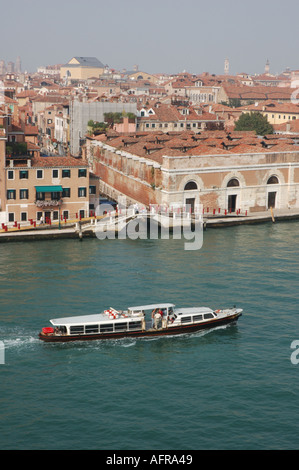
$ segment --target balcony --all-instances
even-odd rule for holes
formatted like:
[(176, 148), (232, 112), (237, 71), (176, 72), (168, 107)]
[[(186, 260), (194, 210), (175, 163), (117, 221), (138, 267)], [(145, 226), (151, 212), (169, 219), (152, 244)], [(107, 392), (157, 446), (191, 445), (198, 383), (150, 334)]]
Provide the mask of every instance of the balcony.
[(62, 198), (61, 198), (63, 190), (61, 186), (54, 185), (48, 186), (35, 186), (36, 192), (36, 196), (35, 205), (40, 208), (45, 208), (60, 207), (63, 202)]
[(35, 205), (40, 208), (44, 208), (59, 207), (63, 202), (63, 200), (61, 199), (51, 199), (39, 200), (39, 199), (35, 201)]

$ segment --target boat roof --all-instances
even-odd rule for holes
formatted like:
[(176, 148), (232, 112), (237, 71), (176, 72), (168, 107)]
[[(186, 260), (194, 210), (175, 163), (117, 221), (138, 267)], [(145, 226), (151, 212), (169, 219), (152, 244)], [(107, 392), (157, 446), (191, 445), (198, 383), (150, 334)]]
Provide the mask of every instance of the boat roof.
[[(88, 324), (92, 324), (100, 322), (109, 320), (103, 312), (98, 314), (94, 314), (79, 316), (66, 317), (62, 318), (51, 319), (50, 322), (53, 326), (69, 325)], [(159, 304), (154, 304), (129, 307), (128, 310), (133, 311), (139, 311), (151, 309), (162, 308), (160, 309), (173, 307), (176, 305), (169, 303), (161, 303)]]
[(64, 325), (81, 324), (96, 323), (107, 319), (107, 317), (102, 314), (93, 314), (89, 315), (77, 316), (52, 319), (50, 320), (51, 324), (55, 326)]
[(171, 303), (159, 303), (155, 304), (151, 304), (138, 306), (130, 307), (129, 306), (128, 310), (147, 310), (159, 308), (166, 308), (175, 307), (175, 305)]
[(198, 314), (212, 312), (214, 311), (211, 308), (207, 307), (183, 307), (185, 308), (180, 308), (176, 310), (176, 313), (187, 314)]

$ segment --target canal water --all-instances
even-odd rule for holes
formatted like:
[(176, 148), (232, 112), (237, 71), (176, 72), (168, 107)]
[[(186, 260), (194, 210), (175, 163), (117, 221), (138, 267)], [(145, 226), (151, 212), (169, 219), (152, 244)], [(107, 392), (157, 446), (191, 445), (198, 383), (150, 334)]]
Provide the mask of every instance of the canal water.
[[(0, 449), (194, 450), (209, 449), (297, 449), (299, 444), (299, 365), (294, 340), (299, 342), (298, 319), (299, 293), (298, 284), (299, 246), (298, 222), (279, 223), (206, 230), (201, 250), (184, 251), (184, 240), (60, 240), (0, 244), (0, 286), (1, 308), (0, 337), (4, 350), (0, 372)], [(53, 345), (40, 342), (37, 335), (43, 326), (49, 326), (49, 319), (62, 316), (96, 313), (108, 307), (120, 308), (159, 301), (174, 303), (178, 306), (208, 306), (216, 309), (235, 305), (245, 310), (237, 324), (185, 336), (150, 339), (129, 339)]]

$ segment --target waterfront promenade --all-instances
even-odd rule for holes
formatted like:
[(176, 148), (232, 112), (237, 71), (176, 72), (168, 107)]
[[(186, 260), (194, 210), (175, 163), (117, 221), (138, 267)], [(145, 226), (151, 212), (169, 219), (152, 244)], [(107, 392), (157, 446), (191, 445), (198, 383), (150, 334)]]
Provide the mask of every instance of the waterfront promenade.
[[(94, 230), (96, 222), (95, 217), (91, 217), (80, 220), (72, 220), (66, 223), (47, 225), (45, 224), (37, 226), (25, 226), (18, 228), (9, 228), (5, 231), (4, 229), (0, 230), (0, 242), (35, 240), (66, 238), (75, 238), (79, 239), (96, 236)], [(272, 212), (270, 210), (262, 212), (255, 212), (247, 215), (229, 214), (224, 216), (220, 216), (206, 213), (203, 217), (203, 226), (205, 230), (211, 228), (223, 228), (231, 226), (266, 223), (272, 223), (299, 219), (299, 209), (295, 209), (281, 210), (277, 209)], [(96, 217), (97, 221), (104, 217)]]

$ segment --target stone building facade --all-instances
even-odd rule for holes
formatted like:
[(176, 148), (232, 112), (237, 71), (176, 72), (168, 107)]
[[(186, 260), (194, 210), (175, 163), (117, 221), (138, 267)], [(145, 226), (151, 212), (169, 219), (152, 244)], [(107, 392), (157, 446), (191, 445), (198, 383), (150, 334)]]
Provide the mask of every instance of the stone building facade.
[(193, 208), (202, 203), (204, 209), (250, 212), (265, 211), (271, 207), (280, 209), (299, 208), (299, 147), (292, 141), (269, 136), (265, 141), (249, 133), (234, 133), (228, 136), (222, 132), (207, 132), (200, 134), (187, 133), (167, 136), (153, 133), (130, 136), (121, 136), (101, 141), (87, 139), (86, 157), (92, 170), (101, 177), (101, 188), (115, 198), (120, 194), (126, 195), (130, 201), (137, 201), (147, 207), (151, 204), (165, 204), (169, 207), (189, 204)]

